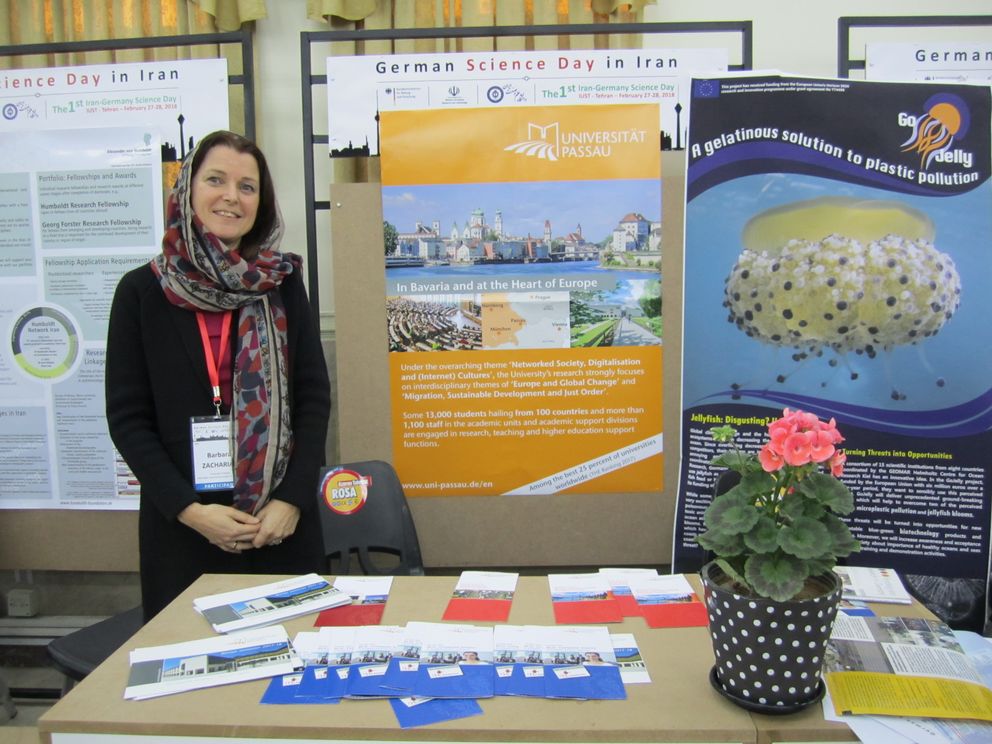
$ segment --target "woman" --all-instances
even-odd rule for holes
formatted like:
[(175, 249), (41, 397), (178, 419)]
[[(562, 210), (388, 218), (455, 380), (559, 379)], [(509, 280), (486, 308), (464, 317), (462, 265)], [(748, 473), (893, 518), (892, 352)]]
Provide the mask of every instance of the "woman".
[(257, 145), (239, 135), (221, 130), (206, 136), (184, 162), (168, 204), (163, 250), (151, 262), (124, 275), (116, 290), (109, 323), (106, 366), (107, 420), (114, 444), (140, 481), (139, 540), (142, 603), (146, 622), (203, 573), (247, 573), (298, 574), (324, 571), (321, 527), (314, 506), (330, 407), (329, 383), (323, 353), (302, 280), (300, 257), (278, 251), (283, 228), (268, 167)]

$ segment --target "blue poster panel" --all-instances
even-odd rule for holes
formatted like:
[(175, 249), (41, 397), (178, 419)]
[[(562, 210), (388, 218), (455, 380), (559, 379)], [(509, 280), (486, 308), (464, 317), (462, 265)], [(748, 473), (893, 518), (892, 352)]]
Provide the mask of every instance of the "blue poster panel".
[(863, 548), (849, 563), (898, 569), (906, 575), (955, 578), (956, 612), (983, 605), (989, 561), (989, 477), (992, 417), (992, 200), (990, 178), (990, 89), (986, 86), (814, 79), (763, 75), (693, 80), (687, 159), (681, 465), (673, 551), (674, 571), (696, 570), (707, 557), (695, 542), (719, 472), (709, 461), (724, 448), (711, 439), (709, 428), (729, 423), (739, 431), (738, 442), (755, 451), (767, 436), (766, 425), (788, 407), (837, 420), (848, 456), (843, 478), (855, 494), (856, 508), (847, 520)]

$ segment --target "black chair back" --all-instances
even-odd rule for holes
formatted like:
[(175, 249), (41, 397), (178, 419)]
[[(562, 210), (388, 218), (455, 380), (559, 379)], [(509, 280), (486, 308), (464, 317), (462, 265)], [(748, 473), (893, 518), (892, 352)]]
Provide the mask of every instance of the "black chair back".
[(339, 575), (348, 575), (352, 568), (351, 555), (356, 552), (361, 572), (371, 575), (424, 575), (424, 568), (413, 518), (398, 476), (390, 464), (379, 459), (345, 463), (322, 470), (318, 495), (318, 503), (329, 573)]
[(52, 640), (47, 646), (47, 653), (54, 666), (66, 677), (63, 693), (73, 686), (73, 682), (81, 681), (107, 658), (127, 642), (143, 626), (143, 615), (142, 606), (137, 606)]

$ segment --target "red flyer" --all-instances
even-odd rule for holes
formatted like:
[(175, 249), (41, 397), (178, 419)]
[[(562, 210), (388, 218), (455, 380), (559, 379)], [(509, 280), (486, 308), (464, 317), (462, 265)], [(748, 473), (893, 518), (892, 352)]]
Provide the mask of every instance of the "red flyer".
[(461, 575), (443, 616), (443, 620), (504, 622), (508, 620), (518, 577), (517, 573), (466, 571)]

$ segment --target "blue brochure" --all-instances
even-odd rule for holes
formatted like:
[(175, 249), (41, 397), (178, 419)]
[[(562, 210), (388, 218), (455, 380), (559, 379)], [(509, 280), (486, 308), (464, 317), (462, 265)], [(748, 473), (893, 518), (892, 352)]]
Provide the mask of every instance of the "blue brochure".
[(389, 700), (401, 728), (407, 728), (432, 724), (482, 714), (482, 708), (475, 699), (453, 699), (431, 700), (402, 698)]
[(298, 687), (297, 696), (319, 698), (328, 701), (338, 701), (347, 694), (348, 688), (349, 666), (331, 665), (308, 666), (304, 671), (302, 679)]
[(354, 629), (354, 648), (351, 656), (352, 666), (349, 672), (347, 697), (395, 697), (401, 694), (398, 690), (386, 688), (383, 684), (390, 660), (393, 656), (404, 652), (403, 642), (406, 631), (402, 626), (362, 626)]
[(388, 661), (353, 665), (349, 671), (347, 682), (347, 697), (373, 698), (396, 697), (410, 693), (395, 688), (388, 688), (383, 684), (388, 667)]
[(480, 698), (494, 696), (493, 628), (470, 625), (418, 622), (414, 621), (407, 624), (400, 648), (392, 657), (382, 683), (383, 687), (397, 691), (403, 696), (438, 698)]
[(297, 695), (303, 676), (303, 672), (295, 672), (291, 674), (279, 675), (272, 678), (260, 701), (263, 704), (322, 704), (339, 702), (333, 699), (327, 699), (317, 696), (301, 696)]
[(398, 696), (410, 696), (415, 695), (420, 663), (416, 655), (412, 656), (406, 655), (410, 652), (407, 648), (400, 657), (400, 655), (393, 656), (389, 661), (388, 666), (380, 681), (381, 686)]
[(404, 696), (411, 695), (419, 697), (442, 698), (485, 698), (494, 696), (495, 678), (494, 666), (484, 661), (447, 663), (426, 663), (413, 658), (393, 657), (382, 683), (383, 687), (397, 691)]
[(494, 694), (500, 696), (545, 697), (545, 666), (539, 663), (524, 663), (519, 662), (510, 664), (495, 664), (495, 681)]
[(546, 665), (544, 676), (546, 697), (552, 698), (617, 700), (626, 698), (626, 692), (618, 666), (610, 664), (596, 665), (573, 664)]

